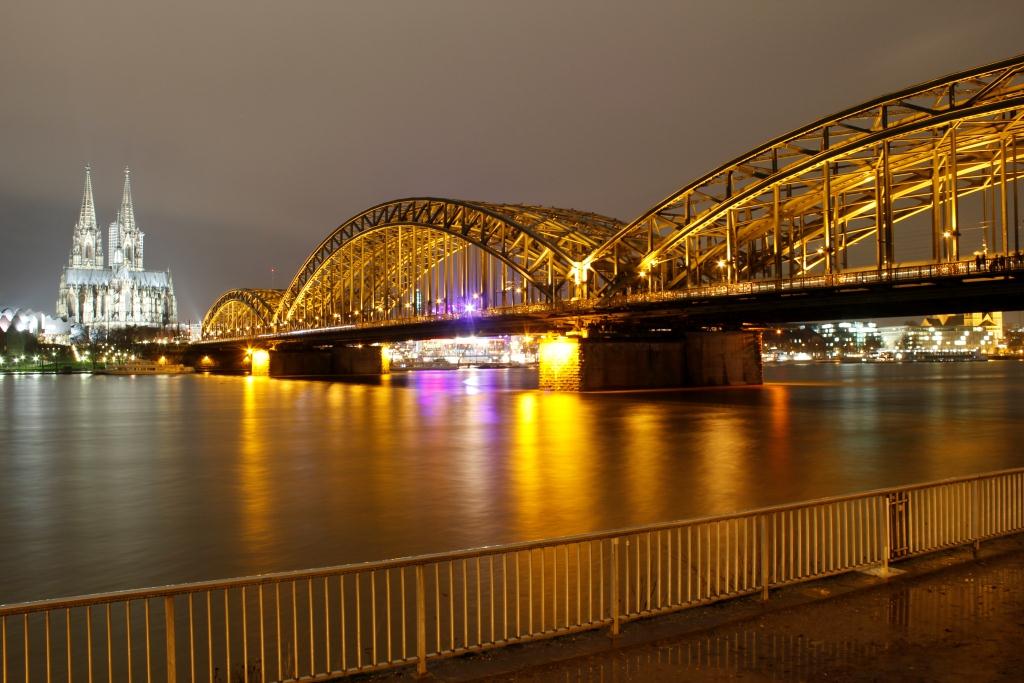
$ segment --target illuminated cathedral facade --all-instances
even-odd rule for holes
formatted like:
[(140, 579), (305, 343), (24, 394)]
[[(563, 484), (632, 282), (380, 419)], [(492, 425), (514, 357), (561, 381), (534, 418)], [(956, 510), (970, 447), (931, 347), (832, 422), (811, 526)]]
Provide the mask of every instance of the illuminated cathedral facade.
[(57, 315), (70, 323), (87, 327), (94, 332), (131, 326), (146, 327), (161, 327), (176, 323), (177, 311), (170, 271), (153, 271), (144, 269), (144, 234), (136, 222), (131, 190), (130, 169), (125, 169), (122, 199), (116, 220), (109, 224), (105, 254), (102, 235), (97, 222), (92, 188), (91, 169), (87, 166), (85, 170), (85, 185), (79, 218), (74, 228), (72, 246), (68, 262), (61, 273), (56, 307)]

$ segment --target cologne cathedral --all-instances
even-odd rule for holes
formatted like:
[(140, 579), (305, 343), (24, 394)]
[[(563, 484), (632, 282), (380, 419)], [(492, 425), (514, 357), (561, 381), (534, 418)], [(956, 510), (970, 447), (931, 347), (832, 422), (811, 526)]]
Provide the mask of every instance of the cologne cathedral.
[(170, 271), (152, 271), (144, 269), (144, 234), (137, 224), (132, 200), (129, 169), (125, 168), (122, 200), (115, 221), (109, 224), (105, 259), (101, 232), (97, 223), (90, 168), (85, 168), (85, 185), (79, 218), (74, 229), (72, 247), (68, 263), (61, 274), (57, 304), (57, 316), (73, 324), (87, 327), (93, 332), (130, 326), (159, 327), (176, 323), (177, 311)]

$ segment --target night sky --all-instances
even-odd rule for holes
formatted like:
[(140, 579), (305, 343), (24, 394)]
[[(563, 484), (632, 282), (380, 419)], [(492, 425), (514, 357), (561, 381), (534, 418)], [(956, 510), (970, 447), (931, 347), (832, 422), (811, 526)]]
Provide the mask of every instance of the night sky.
[(351, 215), (386, 199), (425, 195), (579, 208), (629, 220), (695, 177), (779, 134), (836, 111), (908, 85), (1024, 52), (1024, 1), (813, 1), (645, 2), (631, 1), (399, 2), (219, 0), (215, 2), (60, 2), (3, 0), (0, 9), (0, 304), (52, 312), (81, 197), (83, 166), (92, 163), (99, 221), (104, 231), (117, 210), (123, 166), (131, 165), (137, 218), (146, 235), (147, 267), (173, 269), (181, 320), (198, 319), (221, 291), (233, 287), (282, 287), (320, 239)]

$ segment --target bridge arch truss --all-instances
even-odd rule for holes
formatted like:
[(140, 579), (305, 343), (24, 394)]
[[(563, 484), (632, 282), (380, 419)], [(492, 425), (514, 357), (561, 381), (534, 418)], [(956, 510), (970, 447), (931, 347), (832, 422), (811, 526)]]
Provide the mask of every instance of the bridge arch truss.
[(433, 198), (414, 198), (384, 203), (353, 217), (330, 234), (310, 255), (282, 296), (274, 321), (279, 329), (296, 329), (441, 315), (459, 315), (484, 309), (531, 303), (546, 303), (582, 295), (575, 278), (580, 271), (578, 263), (624, 225), (615, 219), (577, 211), (533, 206), (488, 204)]
[(1024, 158), (1024, 60), (1023, 56), (918, 85), (846, 110), (771, 141), (688, 184), (629, 224), (592, 213), (535, 206), (473, 202), (428, 197), (395, 200), (370, 208), (340, 225), (312, 252), (285, 290), (230, 290), (217, 301), (204, 320), (204, 336), (230, 336), (248, 328), (274, 332), (408, 321), (423, 317), (460, 316), (480, 310), (535, 304), (541, 307), (570, 300), (599, 308), (622, 294), (662, 297), (767, 281), (812, 281), (823, 276), (841, 285), (845, 273), (875, 272), (882, 278), (898, 267), (953, 263), (963, 272), (963, 261), (1023, 263), (1019, 185)]
[(239, 337), (252, 337), (272, 331), (273, 327), (272, 322), (284, 290), (274, 289), (232, 289), (221, 295), (208, 310), (202, 322), (202, 333), (204, 337), (222, 336)]
[(599, 294), (687, 289), (712, 284), (831, 275), (847, 270), (888, 269), (898, 264), (939, 263), (971, 258), (976, 251), (993, 258), (1020, 250), (1018, 181), (1024, 141), (1021, 137), (1024, 106), (1024, 56), (1007, 61), (929, 82), (836, 114), (774, 140), (688, 184), (619, 231), (588, 258), (591, 263), (613, 262), (623, 277), (595, 288)]

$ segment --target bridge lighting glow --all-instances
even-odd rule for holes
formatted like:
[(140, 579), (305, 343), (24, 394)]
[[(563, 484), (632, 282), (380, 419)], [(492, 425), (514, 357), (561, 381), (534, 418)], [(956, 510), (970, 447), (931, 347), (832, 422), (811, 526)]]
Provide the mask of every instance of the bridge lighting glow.
[(580, 285), (587, 280), (587, 271), (590, 266), (590, 260), (585, 260), (581, 262), (571, 262), (571, 277), (576, 285)]
[(264, 349), (253, 349), (252, 354), (251, 376), (265, 376), (269, 374), (269, 352)]
[(566, 374), (572, 374), (578, 363), (578, 339), (560, 336), (542, 339), (538, 347), (538, 360), (542, 373), (556, 377)]
[(723, 269), (726, 267), (727, 263), (726, 259), (722, 258), (717, 261), (717, 266), (719, 269)]
[(546, 341), (540, 348), (540, 354), (541, 360), (551, 362), (557, 365), (564, 365), (576, 351), (578, 343), (575, 340), (567, 337), (556, 337)]

